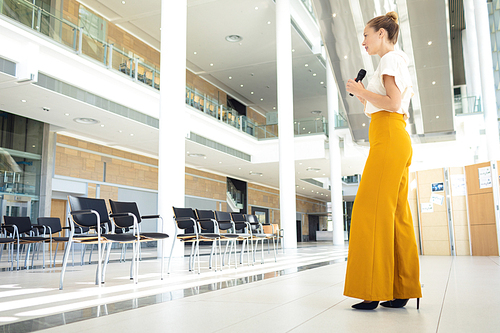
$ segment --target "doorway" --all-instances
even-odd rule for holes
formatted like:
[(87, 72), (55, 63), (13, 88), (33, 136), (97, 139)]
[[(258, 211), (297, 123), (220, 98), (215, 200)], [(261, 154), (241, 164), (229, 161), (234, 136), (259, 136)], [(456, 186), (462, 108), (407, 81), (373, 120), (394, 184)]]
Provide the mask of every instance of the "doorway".
[(296, 226), (297, 238), (297, 242), (302, 242), (302, 221), (300, 220), (296, 220)]
[(316, 231), (319, 231), (319, 216), (312, 215), (308, 215), (309, 229), (309, 241), (316, 241)]

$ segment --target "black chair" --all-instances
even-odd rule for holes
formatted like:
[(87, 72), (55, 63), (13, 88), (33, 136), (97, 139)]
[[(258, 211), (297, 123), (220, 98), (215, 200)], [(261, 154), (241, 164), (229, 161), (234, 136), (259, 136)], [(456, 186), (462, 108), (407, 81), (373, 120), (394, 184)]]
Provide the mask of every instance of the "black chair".
[[(253, 257), (253, 244), (252, 240), (251, 227), (246, 218), (244, 214), (232, 212), (230, 214), (231, 218), (235, 225), (236, 230), (242, 230), (245, 237), (247, 241), (247, 263), (250, 264), (250, 260), (249, 256), (251, 251)], [(244, 247), (242, 247), (241, 255), (240, 259), (240, 263), (243, 264), (243, 259)], [(254, 262), (252, 259), (252, 266)]]
[[(236, 248), (237, 241), (242, 241), (242, 245), (240, 255), (240, 263), (243, 264), (243, 257), (245, 246), (248, 246), (248, 239), (250, 238), (250, 234), (246, 233), (237, 233), (236, 230), (246, 229), (246, 223), (240, 224), (236, 223), (232, 220), (230, 212), (215, 211), (215, 216), (219, 226), (219, 229), (224, 230), (228, 230), (233, 229), (233, 233), (221, 233), (222, 238), (226, 237), (234, 240), (235, 264), (235, 268), (237, 268), (237, 246)], [(230, 265), (230, 259), (231, 251), (233, 244), (231, 244), (228, 259), (228, 265)], [(250, 263), (249, 256), (249, 252), (247, 249), (247, 262)], [(226, 245), (226, 250), (223, 257), (224, 258), (227, 251), (227, 243)]]
[(130, 213), (132, 216), (119, 217), (117, 216), (113, 218), (114, 223), (120, 228), (125, 229), (129, 229), (136, 223), (139, 227), (140, 242), (153, 241), (162, 241), (161, 268), (161, 279), (163, 279), (164, 265), (164, 254), (165, 244), (164, 240), (170, 236), (166, 233), (152, 232), (140, 232), (140, 224), (143, 219), (159, 219), (162, 221), (161, 225), (163, 226), (163, 218), (159, 215), (151, 215), (141, 216), (139, 212), (137, 204), (134, 202), (121, 202), (110, 200), (109, 201), (112, 213), (115, 214), (119, 214)]
[(268, 234), (264, 233), (264, 229), (262, 225), (259, 221), (256, 215), (246, 215), (247, 220), (251, 226), (252, 234), (252, 238), (256, 239), (256, 244), (255, 253), (257, 250), (258, 240), (261, 240), (261, 246), (262, 244), (261, 253), (261, 263), (264, 264), (264, 252), (263, 241), (268, 239), (268, 242), (272, 240), (274, 253), (275, 262), (277, 261), (276, 252), (276, 247), (275, 243), (276, 235), (273, 233)]
[[(58, 236), (54, 237), (53, 235), (62, 232), (62, 228), (59, 217), (39, 217), (37, 220), (38, 226), (43, 228), (43, 238), (49, 236), (49, 263), (52, 262), (52, 267), (54, 267), (59, 243), (69, 242), (69, 237), (64, 237)], [(53, 262), (51, 259), (52, 249), (52, 245), (54, 241), (56, 243), (56, 247)]]
[[(213, 241), (220, 238), (220, 235), (215, 233), (201, 233), (194, 211), (190, 208), (179, 208), (173, 207), (174, 215), (173, 219), (176, 224), (175, 234), (174, 238), (179, 240), (184, 243), (191, 242), (192, 244), (191, 252), (189, 260), (189, 271), (193, 271), (193, 265), (197, 256), (198, 262), (198, 274), (201, 274), (199, 254), (199, 241)], [(170, 273), (170, 265), (174, 247), (175, 245), (175, 239), (172, 244), (169, 260), (168, 269), (168, 273)], [(178, 230), (185, 230), (193, 227), (194, 233), (187, 233), (179, 234)]]
[[(73, 243), (76, 242), (87, 244), (98, 244), (98, 261), (96, 273), (96, 284), (100, 286), (105, 281), (105, 273), (111, 249), (112, 242), (125, 243), (134, 243), (134, 257), (131, 264), (131, 278), (137, 284), (137, 270), (133, 268), (136, 260), (136, 247), (139, 237), (135, 232), (139, 227), (134, 223), (134, 234), (114, 234), (114, 224), (110, 221), (106, 205), (104, 199), (95, 199), (89, 198), (68, 196), (71, 211), (70, 212), (71, 217), (69, 241), (64, 254), (60, 282), (60, 289), (63, 290), (63, 283), (69, 252)], [(89, 228), (95, 232), (85, 235), (80, 235), (80, 237), (75, 237), (75, 226)], [(108, 245), (104, 266), (102, 264), (102, 244)], [(102, 234), (101, 228), (106, 225), (111, 227), (111, 233)], [(135, 267), (139, 267), (137, 263)], [(127, 214), (119, 216), (126, 216)]]
[[(47, 240), (44, 237), (34, 236), (36, 229), (32, 228), (31, 221), (29, 217), (22, 217), (4, 216), (4, 227), (6, 232), (11, 235), (17, 245), (17, 270), (19, 270), (19, 255), (20, 245), (28, 245), (28, 248), (26, 252), (25, 263), (25, 268), (28, 269), (27, 261), (29, 257), (29, 253), (31, 248), (31, 244), (35, 244), (38, 243), (42, 244)], [(43, 246), (43, 266), (45, 266), (45, 247)], [(34, 264), (34, 252), (32, 258), (32, 269)]]
[(13, 244), (15, 243), (15, 239), (13, 238), (9, 238), (5, 237), (6, 235), (6, 230), (5, 230), (2, 225), (2, 237), (0, 237), (0, 261), (3, 253), (4, 246), (8, 246), (8, 258), (11, 262), (11, 266), (10, 270), (13, 270), (13, 260), (11, 260), (11, 258), (10, 254), (12, 253), (13, 249)]

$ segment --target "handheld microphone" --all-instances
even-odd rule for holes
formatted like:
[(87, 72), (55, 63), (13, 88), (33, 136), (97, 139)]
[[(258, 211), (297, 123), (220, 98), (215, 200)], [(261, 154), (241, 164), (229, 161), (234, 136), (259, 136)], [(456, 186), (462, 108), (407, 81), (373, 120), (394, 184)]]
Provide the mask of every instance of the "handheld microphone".
[[(355, 80), (355, 82), (362, 81), (362, 80), (365, 76), (366, 74), (366, 70), (362, 69), (360, 69)], [(349, 93), (350, 96), (355, 96), (351, 93)]]

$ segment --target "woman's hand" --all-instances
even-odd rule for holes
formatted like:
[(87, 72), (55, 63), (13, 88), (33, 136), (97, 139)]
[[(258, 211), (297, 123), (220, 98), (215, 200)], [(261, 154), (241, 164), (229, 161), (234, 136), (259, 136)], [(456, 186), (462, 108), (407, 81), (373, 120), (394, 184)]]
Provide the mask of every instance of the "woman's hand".
[(364, 84), (360, 81), (356, 82), (355, 80), (351, 79), (347, 82), (346, 88), (347, 92), (352, 94), (356, 96), (361, 103), (365, 104), (365, 99), (359, 96), (365, 89)]

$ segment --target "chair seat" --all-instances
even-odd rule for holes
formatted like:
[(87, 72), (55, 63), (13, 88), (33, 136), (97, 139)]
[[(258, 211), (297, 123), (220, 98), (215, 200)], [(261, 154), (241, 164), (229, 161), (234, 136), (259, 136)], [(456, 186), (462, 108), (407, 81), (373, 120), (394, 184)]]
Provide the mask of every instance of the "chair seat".
[(11, 238), (0, 238), (0, 244), (2, 244), (13, 243), (15, 240)]
[(147, 238), (156, 239), (165, 239), (169, 237), (169, 235), (164, 233), (146, 232), (144, 233), (139, 234)]
[(136, 237), (134, 235), (130, 234), (107, 234), (103, 235), (103, 237), (109, 240), (116, 242), (131, 242), (136, 241)]
[[(52, 241), (55, 242), (65, 242), (69, 241), (69, 237), (52, 237)], [(47, 239), (47, 241), (50, 241), (50, 239)]]
[(32, 243), (33, 242), (41, 242), (47, 240), (48, 240), (48, 238), (40, 237), (21, 237), (18, 239), (22, 242)]
[(238, 238), (242, 235), (240, 234), (226, 233), (222, 233), (220, 234), (221, 238), (229, 238), (231, 239)]

